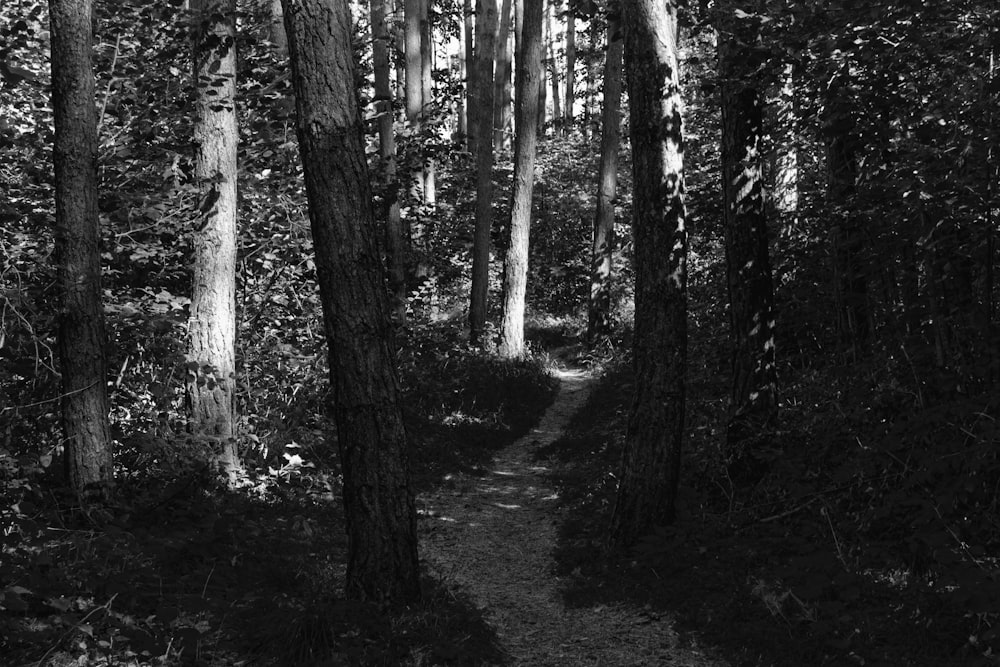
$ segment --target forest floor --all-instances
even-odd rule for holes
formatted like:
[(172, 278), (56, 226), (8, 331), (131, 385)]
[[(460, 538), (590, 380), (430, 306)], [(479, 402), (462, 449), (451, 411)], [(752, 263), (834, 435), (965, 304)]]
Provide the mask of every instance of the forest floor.
[(433, 576), (451, 589), (462, 590), (479, 609), (496, 634), (506, 664), (539, 666), (576, 665), (681, 665), (695, 667), (726, 664), (682, 640), (669, 618), (635, 604), (568, 606), (563, 590), (567, 577), (557, 575), (555, 558), (564, 511), (553, 475), (552, 462), (538, 459), (538, 452), (563, 437), (567, 426), (585, 407), (597, 378), (587, 370), (572, 367), (555, 370), (560, 386), (558, 396), (534, 429), (497, 453), (488, 467), (446, 477), (442, 486), (420, 497), (422, 559)]

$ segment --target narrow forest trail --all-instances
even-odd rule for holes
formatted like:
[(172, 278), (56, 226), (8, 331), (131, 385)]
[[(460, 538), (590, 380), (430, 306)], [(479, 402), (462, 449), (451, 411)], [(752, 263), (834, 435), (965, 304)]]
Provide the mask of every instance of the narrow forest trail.
[(451, 478), (438, 490), (421, 496), (421, 558), (439, 579), (464, 590), (494, 629), (510, 664), (536, 667), (563, 666), (672, 665), (694, 667), (720, 666), (697, 650), (678, 648), (679, 640), (668, 619), (653, 617), (633, 605), (566, 608), (552, 555), (560, 522), (559, 498), (546, 468), (535, 460), (534, 452), (558, 439), (573, 416), (584, 407), (596, 379), (582, 370), (557, 371), (561, 387), (555, 401), (533, 430), (497, 454), (490, 468), (482, 477)]

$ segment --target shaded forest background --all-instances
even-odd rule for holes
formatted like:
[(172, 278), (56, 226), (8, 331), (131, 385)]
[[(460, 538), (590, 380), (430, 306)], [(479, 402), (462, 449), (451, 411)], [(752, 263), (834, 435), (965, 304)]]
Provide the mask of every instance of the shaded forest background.
[[(788, 2), (688, 4), (679, 12), (689, 244), (687, 418), (676, 524), (657, 528), (628, 549), (608, 550), (606, 540), (635, 383), (631, 354), (635, 274), (628, 114), (624, 113), (607, 330), (588, 337), (604, 62), (617, 10), (593, 2), (547, 4), (542, 58), (547, 72), (532, 207), (525, 356), (502, 360), (496, 343), (514, 171), (510, 117), (498, 114), (487, 317), (477, 341), (469, 339), (468, 316), (476, 216), (476, 158), (463, 133), (462, 114), (470, 108), (458, 57), (465, 15), (458, 4), (434, 3), (427, 16), (434, 40), (432, 99), (415, 125), (397, 94), (395, 122), (399, 174), (434, 164), (434, 193), (393, 183), (379, 158), (369, 7), (353, 6), (358, 86), (377, 205), (398, 189), (410, 246), (393, 331), (415, 489), (427, 490), (453, 474), (477, 475), (495, 451), (527, 431), (551, 400), (555, 386), (545, 369), (559, 363), (586, 364), (602, 375), (591, 404), (564, 439), (539, 456), (558, 462), (568, 516), (556, 555), (569, 604), (642, 603), (654, 614), (675, 614), (680, 627), (736, 664), (995, 665), (998, 618), (1000, 343), (996, 326), (997, 140), (999, 12), (989, 1)], [(58, 359), (48, 12), (44, 2), (16, 0), (0, 7), (0, 253), (0, 540), (0, 650), (18, 663), (227, 664), (250, 654), (273, 664), (491, 664), (498, 661), (488, 625), (444, 582), (424, 579), (424, 601), (403, 611), (342, 598), (345, 544), (326, 345), (287, 57), (271, 1), (238, 4), (239, 236), (237, 274), (237, 442), (245, 471), (238, 489), (214, 479), (203, 442), (189, 434), (184, 400), (194, 218), (200, 204), (194, 173), (190, 17), (181, 3), (95, 2), (93, 61), (99, 129), (99, 202), (115, 487), (113, 502), (83, 502), (62, 478)], [(762, 104), (759, 156), (773, 287), (776, 419), (737, 440), (730, 438), (733, 354), (722, 169), (722, 96), (734, 83), (758, 91)], [(392, 68), (404, 67), (402, 21), (394, 20)], [(568, 66), (578, 86), (571, 113), (565, 107)], [(726, 71), (725, 45), (740, 55)]]

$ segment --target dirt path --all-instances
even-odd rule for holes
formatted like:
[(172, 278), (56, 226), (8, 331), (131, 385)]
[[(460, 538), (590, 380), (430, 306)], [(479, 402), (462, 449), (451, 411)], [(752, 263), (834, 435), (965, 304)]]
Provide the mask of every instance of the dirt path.
[(560, 520), (557, 494), (545, 474), (549, 471), (534, 461), (533, 452), (557, 439), (574, 414), (584, 406), (595, 379), (581, 371), (562, 371), (557, 374), (562, 386), (556, 399), (535, 429), (497, 454), (490, 469), (482, 477), (452, 478), (439, 491), (421, 496), (421, 558), (440, 579), (464, 588), (494, 628), (511, 665), (552, 666), (680, 665), (694, 667), (718, 665), (696, 650), (678, 648), (678, 639), (668, 620), (652, 618), (640, 609), (626, 606), (582, 608), (565, 608), (552, 558)]

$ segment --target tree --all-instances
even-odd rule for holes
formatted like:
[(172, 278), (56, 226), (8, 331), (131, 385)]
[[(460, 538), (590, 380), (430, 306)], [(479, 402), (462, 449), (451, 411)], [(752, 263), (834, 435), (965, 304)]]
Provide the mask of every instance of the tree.
[(524, 351), (524, 319), (533, 183), (538, 134), (538, 87), (540, 80), (542, 42), (541, 38), (542, 0), (524, 0), (524, 20), (521, 40), (518, 45), (516, 77), (516, 126), (513, 186), (511, 198), (510, 239), (504, 262), (503, 305), (499, 352), (502, 357), (511, 358), (521, 356)]
[(566, 85), (564, 115), (564, 125), (567, 130), (573, 125), (574, 121), (576, 50), (576, 9), (574, 5), (574, 0), (569, 0), (567, 5), (566, 20), (565, 48), (566, 70)]
[(778, 83), (773, 107), (774, 111), (775, 142), (772, 165), (773, 195), (774, 210), (783, 231), (794, 225), (798, 210), (799, 198), (799, 178), (798, 151), (796, 134), (797, 117), (794, 82), (795, 69), (793, 63), (786, 63)]
[(615, 207), (617, 183), (618, 155), (621, 141), (621, 101), (623, 73), (623, 42), (619, 24), (614, 9), (609, 15), (607, 28), (608, 40), (604, 78), (604, 92), (602, 116), (602, 134), (598, 181), (597, 205), (594, 222), (591, 279), (587, 337), (590, 342), (607, 333), (610, 327), (610, 296), (613, 262)]
[(347, 597), (384, 603), (416, 601), (420, 596), (415, 507), (409, 474), (404, 431), (382, 266), (374, 236), (373, 204), (364, 148), (364, 133), (354, 83), (354, 62), (351, 47), (351, 16), (346, 0), (285, 0), (284, 7), (296, 101), (297, 131), (304, 174), (325, 325), (338, 444), (343, 475), (343, 496), (349, 547), (346, 589)]
[[(427, 131), (427, 119), (433, 103), (433, 55), (434, 47), (433, 24), (430, 14), (430, 0), (422, 0), (420, 8), (421, 113), (421, 129)], [(432, 153), (425, 148), (422, 158), (422, 185), (423, 203), (432, 210), (436, 204), (436, 167)], [(422, 235), (426, 236), (426, 230), (421, 229)], [(427, 241), (424, 237), (425, 247)]]
[(731, 3), (722, 8), (719, 30), (719, 70), (722, 128), (721, 144), (723, 205), (732, 353), (732, 385), (728, 439), (730, 447), (745, 442), (773, 424), (777, 411), (775, 360), (775, 310), (768, 242), (767, 220), (762, 176), (763, 104), (758, 72), (762, 64), (751, 50), (757, 41), (757, 19), (746, 13), (742, 18)]
[(477, 133), (475, 125), (478, 120), (476, 112), (479, 87), (476, 78), (478, 64), (475, 56), (474, 37), (476, 31), (475, 22), (475, 13), (472, 0), (463, 0), (463, 49), (466, 77), (466, 109), (467, 147), (473, 155), (477, 155)]
[[(411, 136), (419, 136), (422, 131), (424, 102), (423, 95), (423, 73), (422, 44), (423, 40), (422, 19), (427, 0), (404, 0), (404, 42), (405, 64), (405, 111), (408, 128)], [(417, 202), (423, 202), (424, 192), (423, 160), (413, 162), (413, 172), (409, 175), (411, 198)]]
[(622, 7), (625, 61), (629, 99), (634, 188), (633, 229), (636, 271), (634, 361), (636, 376), (635, 393), (630, 412), (617, 498), (610, 526), (610, 542), (622, 546), (630, 545), (656, 525), (670, 524), (674, 519), (684, 425), (687, 342), (687, 239), (684, 194), (682, 104), (678, 67), (677, 6), (673, 0), (623, 0)]
[(501, 5), (499, 29), (497, 41), (497, 51), (496, 70), (494, 86), (494, 111), (493, 115), (494, 147), (503, 150), (506, 130), (509, 123), (510, 87), (512, 51), (511, 47), (510, 30), (513, 0), (503, 0)]
[(557, 128), (563, 118), (559, 82), (559, 70), (556, 50), (555, 46), (557, 38), (556, 26), (557, 21), (554, 15), (552, 3), (558, 0), (553, 0), (547, 3), (545, 9), (545, 19), (547, 26), (546, 32), (548, 37), (546, 49), (549, 68), (549, 77), (551, 85), (553, 110), (551, 115), (553, 124)]
[(56, 209), (55, 256), (60, 297), (58, 347), (62, 376), (62, 415), (67, 476), (72, 488), (83, 497), (108, 497), (114, 479), (108, 411), (106, 340), (101, 283), (97, 174), (97, 119), (92, 58), (91, 26), (92, 6), (90, 0), (50, 0), (52, 95), (55, 129), (53, 153)]
[(476, 77), (480, 92), (477, 101), (477, 177), (474, 240), (469, 319), (471, 342), (477, 343), (485, 327), (487, 314), (489, 271), (490, 239), (493, 211), (493, 190), (492, 173), (494, 158), (494, 134), (491, 130), (493, 115), (494, 66), (498, 22), (496, 0), (479, 0), (477, 4), (476, 37)]
[(370, 0), (370, 7), (373, 38), (373, 65), (375, 104), (378, 117), (379, 155), (387, 183), (382, 215), (385, 221), (385, 230), (388, 280), (393, 303), (392, 308), (398, 322), (404, 322), (406, 313), (406, 284), (405, 271), (406, 247), (399, 200), (399, 187), (396, 166), (393, 101), (394, 97), (390, 80), (389, 43), (390, 37), (386, 17), (391, 9), (391, 0)]
[(236, 306), (235, 285), (237, 233), (237, 153), (238, 135), (235, 102), (236, 66), (236, 0), (192, 0), (191, 7), (194, 17), (193, 51), (196, 85), (195, 156), (195, 180), (199, 194), (197, 229), (194, 236), (193, 280), (187, 359), (186, 398), (189, 411), (189, 429), (195, 437), (213, 444), (214, 456), (222, 469), (231, 476), (239, 467), (236, 438), (235, 377)]

